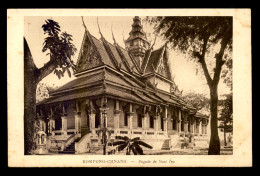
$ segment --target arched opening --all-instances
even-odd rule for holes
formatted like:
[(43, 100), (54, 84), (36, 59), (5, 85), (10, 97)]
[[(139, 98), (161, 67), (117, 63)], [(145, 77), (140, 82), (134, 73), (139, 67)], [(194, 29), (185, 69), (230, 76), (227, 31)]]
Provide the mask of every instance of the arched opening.
[(55, 130), (61, 130), (62, 129), (62, 125), (61, 112), (59, 108), (56, 108), (54, 112), (55, 126)]

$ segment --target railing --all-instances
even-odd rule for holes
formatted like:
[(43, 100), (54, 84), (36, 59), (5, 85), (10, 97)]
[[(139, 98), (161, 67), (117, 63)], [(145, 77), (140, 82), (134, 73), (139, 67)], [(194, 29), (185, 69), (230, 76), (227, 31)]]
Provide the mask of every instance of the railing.
[(75, 134), (73, 134), (66, 140), (64, 146), (65, 144), (65, 148), (69, 146), (73, 141), (74, 143), (75, 138)]
[(74, 129), (67, 129), (66, 131), (60, 130), (56, 130), (52, 131), (52, 134), (53, 136), (66, 135), (76, 134), (76, 130)]

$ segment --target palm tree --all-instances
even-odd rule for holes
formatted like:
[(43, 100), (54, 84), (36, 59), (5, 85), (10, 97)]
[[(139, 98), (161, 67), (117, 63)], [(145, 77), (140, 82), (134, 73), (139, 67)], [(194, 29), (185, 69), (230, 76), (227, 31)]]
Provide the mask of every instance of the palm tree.
[(130, 139), (126, 136), (122, 137), (123, 136), (116, 136), (115, 139), (119, 139), (119, 141), (116, 141), (111, 144), (114, 146), (118, 146), (118, 151), (121, 151), (125, 149), (126, 147), (126, 155), (130, 155), (131, 150), (134, 154), (135, 155), (144, 155), (143, 150), (140, 146), (140, 145), (150, 149), (154, 148), (153, 147), (144, 142), (140, 140), (140, 137), (135, 137), (137, 138)]

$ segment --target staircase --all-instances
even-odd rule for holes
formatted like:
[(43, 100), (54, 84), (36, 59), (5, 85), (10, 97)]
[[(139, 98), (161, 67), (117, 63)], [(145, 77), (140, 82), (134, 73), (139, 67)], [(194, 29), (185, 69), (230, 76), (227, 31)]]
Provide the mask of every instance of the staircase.
[(163, 144), (161, 150), (170, 150), (170, 139), (166, 139)]
[(66, 148), (64, 151), (59, 151), (59, 153), (64, 154), (75, 154), (75, 142), (73, 142), (67, 147)]

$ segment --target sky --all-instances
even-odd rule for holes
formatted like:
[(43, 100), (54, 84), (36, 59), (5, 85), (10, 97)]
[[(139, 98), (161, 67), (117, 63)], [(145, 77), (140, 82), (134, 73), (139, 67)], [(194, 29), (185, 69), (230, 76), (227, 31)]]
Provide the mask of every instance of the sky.
[[(52, 19), (59, 23), (62, 32), (65, 31), (73, 36), (73, 42), (78, 51), (72, 59), (76, 62), (83, 38), (85, 30), (83, 26), (82, 19), (80, 16), (67, 17), (45, 16), (35, 17), (25, 17), (24, 26), (24, 35), (30, 48), (35, 63), (38, 68), (42, 67), (45, 63), (49, 61), (49, 57), (44, 53), (42, 51), (43, 44), (45, 36), (41, 27), (47, 19)], [(189, 56), (180, 53), (172, 49), (170, 51), (170, 66), (175, 82), (183, 93), (193, 92), (202, 93), (209, 97), (209, 89), (206, 83), (206, 79), (202, 72), (200, 66), (195, 67), (194, 62), (189, 60)], [(112, 31), (118, 44), (123, 47), (125, 46), (123, 40), (128, 38), (132, 23), (133, 23), (133, 17), (127, 17), (99, 16), (98, 18), (94, 16), (85, 16), (84, 19), (86, 26), (92, 35), (100, 40), (100, 36), (97, 23), (97, 18), (102, 33), (106, 40), (113, 44)], [(62, 78), (60, 79), (52, 73), (44, 78), (41, 82), (53, 86), (61, 86), (76, 78), (73, 75), (70, 79), (67, 74)], [(142, 22), (144, 31), (147, 35), (152, 44), (154, 40), (153, 29), (149, 24), (143, 23)], [(229, 93), (229, 89), (221, 79), (218, 90), (219, 95)], [(154, 49), (161, 47), (165, 42), (161, 38), (157, 38)], [(196, 76), (196, 67), (200, 71)], [(139, 17), (142, 19), (145, 17)]]

